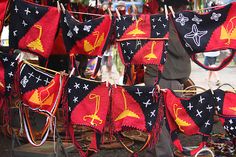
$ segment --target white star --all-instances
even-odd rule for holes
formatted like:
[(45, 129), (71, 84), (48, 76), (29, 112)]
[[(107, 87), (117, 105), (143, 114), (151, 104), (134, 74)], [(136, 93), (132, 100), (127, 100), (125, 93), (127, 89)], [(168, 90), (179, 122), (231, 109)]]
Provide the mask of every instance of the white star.
[(219, 12), (218, 14), (214, 12), (213, 12), (211, 17), (209, 18), (212, 20), (218, 21), (221, 16), (221, 14)]
[(175, 21), (181, 24), (181, 26), (184, 26), (187, 21), (189, 21), (189, 18), (182, 15), (184, 14), (180, 13), (179, 16)]
[(13, 75), (13, 73), (11, 72), (7, 74), (10, 76), (8, 77), (12, 77)]
[(138, 96), (139, 94), (139, 98), (143, 92), (141, 92), (140, 93), (139, 88), (137, 88), (137, 92), (135, 92)]
[(126, 50), (123, 50), (123, 53), (126, 54)]
[(117, 35), (118, 39), (120, 36), (120, 34), (118, 32)]
[(77, 103), (78, 101), (78, 97), (74, 97), (73, 100), (74, 103)]
[(17, 32), (18, 32), (16, 29), (14, 32), (13, 30), (13, 35), (16, 36), (17, 36)]
[(193, 107), (190, 102), (189, 105), (186, 107), (190, 110), (190, 112)]
[(205, 121), (205, 126), (206, 128), (209, 124), (210, 125), (209, 121), (208, 119), (206, 123)]
[(127, 47), (129, 45), (131, 44), (128, 42), (126, 42)]
[(123, 26), (123, 31), (127, 29), (125, 28), (127, 27)]
[(153, 95), (155, 88), (153, 88), (152, 91), (151, 91), (148, 93)]
[(71, 107), (69, 106), (68, 110), (71, 112)]
[(123, 17), (124, 21), (126, 18), (124, 15)]
[(131, 54), (135, 53), (131, 50), (130, 53)]
[(153, 25), (153, 29), (155, 29), (156, 25)]
[(148, 122), (149, 126), (152, 126), (152, 122), (150, 121)]
[(37, 79), (36, 83), (40, 82), (38, 81), (42, 81), (42, 79), (40, 78), (40, 74), (37, 78), (36, 76), (36, 81)]
[(167, 25), (163, 24), (163, 26), (165, 29)]
[(194, 17), (193, 16), (192, 21), (197, 22), (195, 23), (200, 24), (201, 21), (202, 23), (202, 19), (198, 18), (195, 14)]
[(23, 19), (22, 25), (23, 23), (24, 27), (28, 25)]
[(80, 84), (75, 82), (74, 87), (76, 89), (80, 88)]
[(122, 48), (125, 44), (123, 43), (121, 43)]
[(144, 104), (146, 108), (150, 105), (151, 105), (150, 100), (149, 98), (147, 102), (143, 102), (143, 104)]
[(155, 22), (155, 18), (152, 18), (152, 22)]
[(11, 62), (10, 66), (13, 67), (14, 67), (15, 62)]
[(68, 93), (71, 93), (71, 89), (69, 87), (68, 89)]
[(79, 28), (76, 26), (75, 25), (73, 29), (76, 34), (78, 34)]
[(11, 84), (8, 84), (7, 88), (6, 86), (8, 92), (9, 90), (10, 92), (11, 87)]
[(221, 108), (219, 107), (221, 106), (217, 106), (217, 109), (219, 112)]
[(34, 12), (37, 14), (39, 14), (39, 11), (37, 10)]
[(229, 121), (230, 124), (233, 124), (233, 120), (231, 118)]
[(29, 11), (29, 8), (25, 9), (27, 10), (24, 10), (27, 16), (30, 12), (31, 13), (30, 9)]
[(151, 113), (150, 111), (151, 115), (150, 117), (155, 117), (156, 115), (155, 114), (156, 110), (153, 110)]
[(231, 125), (230, 130), (234, 130), (234, 129)]
[(45, 81), (44, 79), (45, 85), (45, 86), (49, 84), (50, 83), (47, 77)]
[(162, 22), (162, 20), (160, 16), (158, 19), (159, 22)]
[(202, 117), (202, 115), (201, 115), (203, 111), (199, 111), (197, 108), (197, 112), (196, 116)]
[(209, 113), (213, 107), (208, 105), (206, 109), (209, 110)]
[(120, 27), (116, 26), (116, 30), (120, 29), (118, 28)]
[(204, 99), (205, 101), (205, 98), (201, 96), (200, 97), (199, 101), (202, 105), (203, 101)]
[(15, 5), (15, 9), (14, 9), (16, 13), (17, 13), (19, 9), (18, 10), (17, 5)]
[(72, 38), (73, 36), (72, 32), (69, 30), (67, 34), (68, 37)]
[(90, 32), (91, 26), (92, 25), (85, 25), (83, 29), (85, 31)]
[(185, 38), (188, 38), (193, 39), (194, 43), (198, 46), (202, 45), (201, 44), (200, 41), (202, 36), (206, 35), (208, 32), (209, 31), (199, 31), (196, 25), (197, 24), (193, 24), (192, 29), (192, 31), (184, 35)]
[(161, 34), (158, 32), (156, 32), (157, 36)]
[(33, 72), (32, 73), (28, 73), (29, 77), (29, 78), (34, 77)]
[(219, 97), (215, 98), (217, 99), (217, 102), (221, 101), (221, 98)]
[(8, 60), (8, 58), (6, 57), (2, 59), (4, 60), (2, 61), (7, 62)]
[(84, 85), (83, 89), (86, 90), (88, 90), (88, 86), (90, 86), (85, 84)]

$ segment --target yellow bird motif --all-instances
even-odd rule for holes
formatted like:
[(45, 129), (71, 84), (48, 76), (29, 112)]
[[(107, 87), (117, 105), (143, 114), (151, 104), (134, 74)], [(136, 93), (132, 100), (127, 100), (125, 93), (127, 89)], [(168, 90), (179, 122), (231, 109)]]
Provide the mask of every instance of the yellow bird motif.
[(154, 51), (154, 47), (156, 43), (154, 40), (152, 43), (151, 52), (144, 57), (145, 59), (149, 60), (153, 59), (157, 59), (157, 56), (154, 54), (153, 49)]
[(236, 26), (234, 24), (233, 20), (236, 19), (236, 17), (232, 17), (234, 18), (231, 18), (226, 27), (226, 29), (223, 25), (221, 28), (221, 32), (220, 39), (222, 40), (227, 39), (227, 43), (225, 44), (229, 45), (231, 40), (232, 39), (236, 39)]
[(27, 47), (28, 47), (33, 50), (37, 50), (43, 53), (44, 51), (44, 50), (43, 46), (41, 42), (42, 30), (42, 26), (38, 25), (34, 25), (35, 28), (39, 30), (39, 34), (36, 40), (33, 41), (28, 44)]
[(101, 46), (104, 40), (104, 33), (101, 34), (103, 35), (99, 36), (100, 34), (100, 32), (96, 31), (92, 33), (94, 34), (92, 35), (96, 36), (96, 37), (95, 41), (93, 45), (88, 41), (86, 39), (84, 42), (84, 49), (86, 53), (87, 51), (90, 55), (97, 47)]
[(129, 35), (133, 35), (134, 36), (143, 34), (147, 34), (145, 32), (141, 31), (138, 27), (139, 23), (144, 20), (141, 18), (140, 18), (136, 21), (136, 25), (135, 29), (127, 33)]
[[(35, 91), (32, 95), (29, 100), (29, 102), (31, 102), (40, 106), (41, 107), (46, 105), (48, 106), (52, 105), (54, 97), (54, 93), (50, 95), (49, 88), (54, 87), (52, 86), (56, 83), (55, 82), (53, 79), (47, 87), (45, 87), (47, 88), (39, 92), (40, 91), (36, 90)], [(47, 93), (47, 97), (46, 95), (44, 99), (41, 98), (41, 93), (43, 93), (43, 92)]]
[(175, 121), (177, 124), (180, 130), (180, 131), (184, 132), (184, 130), (180, 127), (184, 127), (182, 126), (186, 127), (192, 125), (183, 120), (178, 117), (178, 111), (182, 109), (183, 108), (176, 108), (177, 104), (174, 104), (173, 108), (175, 117), (176, 117)]
[[(94, 126), (97, 126), (98, 124), (102, 124), (103, 120), (99, 117), (98, 116), (97, 114), (99, 110), (100, 106), (100, 96), (95, 94), (90, 94), (89, 97), (89, 99), (96, 99), (96, 103), (95, 112), (91, 115), (85, 115), (83, 118), (84, 121), (87, 121), (87, 118), (91, 118), (90, 124)], [(98, 121), (98, 123), (95, 122)]]
[(139, 119), (140, 117), (135, 113), (129, 110), (127, 106), (127, 101), (126, 100), (125, 93), (123, 92), (125, 92), (123, 88), (122, 90), (122, 94), (124, 101), (124, 111), (120, 114), (119, 115), (115, 120), (116, 121), (123, 119), (126, 117), (131, 117)]

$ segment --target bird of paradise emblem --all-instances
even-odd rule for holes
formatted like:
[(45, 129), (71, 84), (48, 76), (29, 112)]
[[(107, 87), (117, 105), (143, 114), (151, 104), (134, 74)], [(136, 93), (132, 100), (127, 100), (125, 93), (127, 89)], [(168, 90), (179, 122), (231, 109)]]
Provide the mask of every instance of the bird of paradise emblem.
[(231, 41), (231, 40), (235, 40), (236, 38), (236, 28), (235, 23), (236, 21), (233, 19), (236, 19), (236, 17), (234, 17), (230, 19), (226, 26), (227, 27), (223, 26), (221, 28), (221, 32), (220, 39), (223, 40), (227, 39), (227, 40), (226, 44), (229, 45)]
[(184, 130), (180, 127), (186, 127), (192, 125), (183, 120), (178, 117), (178, 111), (183, 109), (179, 107), (176, 107), (179, 105), (175, 104), (174, 103), (173, 109), (175, 117), (175, 121), (178, 126), (180, 130), (180, 131), (184, 132)]
[[(98, 124), (102, 124), (103, 121), (97, 114), (99, 110), (100, 106), (100, 96), (96, 94), (90, 94), (89, 97), (89, 99), (95, 99), (96, 101), (95, 112), (93, 114), (89, 115), (85, 115), (83, 118), (84, 122), (85, 120), (86, 122), (89, 117), (91, 119), (90, 124), (93, 126), (97, 126)], [(99, 123), (96, 123), (97, 122)]]
[(152, 43), (151, 52), (145, 56), (143, 57), (148, 60), (155, 59), (157, 59), (157, 57), (154, 53), (153, 51), (154, 49), (155, 44), (156, 46), (156, 41), (153, 41)]
[(27, 47), (28, 47), (33, 50), (37, 50), (41, 52), (44, 52), (44, 49), (41, 41), (42, 31), (42, 26), (38, 25), (36, 25), (32, 26), (39, 30), (39, 34), (37, 38), (33, 41), (28, 44)]
[(119, 116), (114, 120), (117, 121), (123, 119), (126, 117), (140, 118), (137, 114), (132, 111), (128, 109), (127, 103), (125, 95), (125, 91), (126, 90), (122, 89), (122, 94), (124, 102), (124, 108), (123, 112), (119, 114)]
[(147, 34), (138, 28), (139, 27), (139, 23), (144, 20), (141, 18), (139, 18), (136, 22), (136, 24), (135, 29), (127, 33), (129, 35), (133, 35), (134, 36), (138, 35)]
[(101, 36), (99, 31), (96, 31), (92, 33), (94, 34), (92, 35), (96, 36), (95, 42), (92, 44), (87, 40), (84, 41), (84, 49), (86, 53), (87, 51), (90, 55), (97, 47), (101, 46), (104, 40), (104, 33), (101, 34)]
[[(47, 105), (48, 106), (52, 105), (54, 97), (54, 92), (52, 95), (49, 91), (50, 88), (54, 86), (55, 82), (53, 79), (48, 86), (43, 90), (39, 92), (39, 90), (35, 90), (35, 91), (30, 98), (29, 101), (30, 102), (38, 105), (40, 109), (43, 106)], [(43, 100), (41, 97), (41, 93), (47, 93), (47, 94)]]

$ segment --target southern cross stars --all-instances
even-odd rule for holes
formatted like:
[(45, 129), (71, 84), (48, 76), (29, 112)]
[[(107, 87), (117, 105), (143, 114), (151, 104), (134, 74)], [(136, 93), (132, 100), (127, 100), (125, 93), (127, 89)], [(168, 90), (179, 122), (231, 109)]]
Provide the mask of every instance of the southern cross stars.
[(214, 12), (213, 12), (211, 17), (209, 18), (212, 20), (218, 21), (221, 16), (221, 14), (219, 12), (218, 14)]
[(192, 29), (192, 31), (184, 35), (184, 38), (188, 38), (193, 39), (194, 43), (198, 46), (202, 45), (201, 44), (200, 39), (201, 41), (201, 37), (202, 37), (208, 33), (208, 31), (199, 31), (196, 25), (197, 24), (193, 24)]
[(195, 14), (194, 17), (193, 16), (192, 21), (197, 22), (195, 23), (200, 24), (201, 21), (202, 23), (202, 19), (198, 18)]
[(181, 24), (181, 26), (184, 26), (187, 21), (189, 21), (189, 18), (182, 15), (184, 14), (180, 13), (179, 16), (175, 21)]

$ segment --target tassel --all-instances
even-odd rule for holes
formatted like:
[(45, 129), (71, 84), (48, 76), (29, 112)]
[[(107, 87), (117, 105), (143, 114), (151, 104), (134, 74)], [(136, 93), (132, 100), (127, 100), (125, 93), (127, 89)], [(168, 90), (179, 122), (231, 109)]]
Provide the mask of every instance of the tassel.
[(160, 99), (155, 101), (159, 101), (158, 104), (159, 104), (158, 106), (158, 110), (156, 122), (152, 129), (151, 134), (151, 139), (149, 143), (149, 147), (152, 148), (154, 147), (152, 146), (155, 146), (159, 138), (159, 135), (161, 131), (162, 122), (164, 117), (164, 111), (163, 96), (158, 96), (160, 97), (156, 99)]

